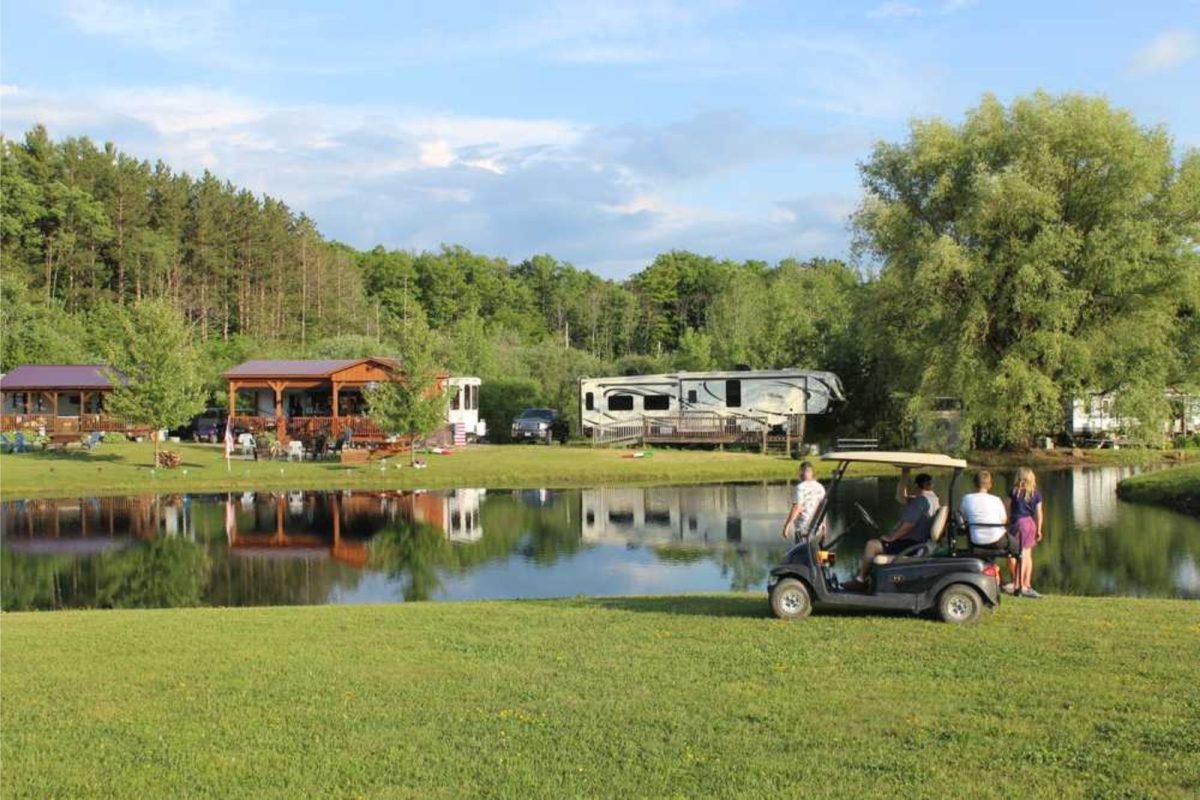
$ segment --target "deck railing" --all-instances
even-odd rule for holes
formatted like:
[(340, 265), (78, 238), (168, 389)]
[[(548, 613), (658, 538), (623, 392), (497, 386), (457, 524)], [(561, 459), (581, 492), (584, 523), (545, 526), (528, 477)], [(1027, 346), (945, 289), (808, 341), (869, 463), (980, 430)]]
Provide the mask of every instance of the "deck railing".
[(644, 416), (639, 420), (615, 422), (593, 428), (590, 439), (594, 445), (624, 444), (639, 442), (643, 444), (737, 444), (757, 445), (765, 449), (770, 426), (766, 418), (746, 415), (731, 416), (706, 411), (657, 416)]
[(8, 414), (0, 415), (0, 431), (7, 432), (23, 430), (44, 430), (47, 435), (59, 435), (91, 433), (96, 431), (107, 432), (144, 433), (148, 432), (145, 426), (136, 425), (107, 414), (90, 413), (73, 416), (55, 416), (51, 414)]
[[(374, 420), (366, 416), (292, 416), (285, 418), (284, 431), (289, 439), (297, 439), (307, 442), (322, 436), (331, 442), (349, 428), (355, 441), (382, 441), (386, 437)], [(244, 430), (253, 433), (276, 432), (277, 428), (276, 421), (273, 417), (254, 415), (237, 415), (232, 418), (232, 426), (237, 430)]]

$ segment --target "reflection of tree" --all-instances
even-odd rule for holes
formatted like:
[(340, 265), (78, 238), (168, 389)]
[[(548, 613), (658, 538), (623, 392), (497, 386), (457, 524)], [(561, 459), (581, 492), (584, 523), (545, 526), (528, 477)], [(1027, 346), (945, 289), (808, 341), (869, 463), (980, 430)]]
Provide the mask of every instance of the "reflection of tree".
[(727, 547), (716, 553), (716, 558), (721, 568), (722, 575), (730, 577), (732, 591), (744, 591), (761, 588), (765, 585), (770, 568), (781, 559), (784, 551), (766, 547), (738, 548)]
[(50, 609), (61, 607), (58, 600), (60, 575), (66, 573), (71, 567), (73, 559), (66, 557), (46, 557), (14, 553), (6, 548), (0, 551), (0, 598), (3, 610), (8, 611)]
[(208, 580), (209, 560), (204, 548), (187, 539), (171, 537), (155, 539), (97, 559), (95, 605), (102, 607), (125, 608), (163, 608), (199, 605)]
[(3, 606), (5, 610), (69, 608), (139, 608), (193, 606), (200, 603), (209, 580), (209, 559), (203, 547), (182, 538), (158, 538), (121, 549), (84, 558), (31, 556), (3, 551)]
[(446, 539), (442, 531), (428, 523), (416, 521), (402, 521), (395, 524), (371, 539), (369, 565), (386, 573), (390, 579), (400, 582), (402, 595), (406, 601), (428, 600), (440, 586), (438, 568), (448, 565), (455, 549)]
[(210, 580), (203, 600), (207, 605), (222, 606), (303, 605), (327, 603), (336, 589), (349, 590), (357, 586), (361, 577), (359, 569), (326, 558), (298, 559), (233, 554), (221, 543), (209, 548), (212, 565)]

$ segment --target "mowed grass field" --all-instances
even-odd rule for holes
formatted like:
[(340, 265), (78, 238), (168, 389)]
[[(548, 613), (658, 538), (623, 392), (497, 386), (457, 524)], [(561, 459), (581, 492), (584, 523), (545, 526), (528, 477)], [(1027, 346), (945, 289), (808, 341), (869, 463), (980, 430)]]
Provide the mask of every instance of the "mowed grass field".
[(976, 626), (963, 628), (907, 617), (826, 615), (791, 624), (767, 618), (761, 594), (687, 597), (325, 607), (7, 614), (3, 616), (1, 791), (5, 797), (664, 797), (1195, 797), (1200, 791), (1200, 605), (1187, 601), (1051, 597), (1040, 602), (1010, 600)]
[(1137, 502), (1146, 502), (1166, 506), (1185, 513), (1200, 516), (1200, 463), (1171, 469), (1140, 474), (1121, 481), (1118, 487), (1118, 494), (1121, 498)]
[[(70, 496), (117, 493), (286, 489), (393, 488), (398, 489), (468, 487), (507, 488), (559, 488), (620, 483), (689, 483), (750, 480), (781, 480), (795, 477), (799, 463), (785, 456), (703, 450), (657, 450), (645, 458), (625, 458), (632, 451), (578, 446), (478, 445), (460, 449), (449, 455), (422, 455), (428, 466), (424, 469), (409, 468), (407, 454), (387, 461), (382, 470), (380, 462), (345, 466), (334, 460), (314, 462), (258, 461), (235, 457), (227, 470), (222, 445), (174, 444), (165, 446), (182, 453), (183, 465), (174, 469), (154, 469), (151, 443), (105, 443), (94, 451), (38, 452), (0, 455), (0, 496), (7, 498)], [(872, 474), (861, 465), (854, 474)], [(827, 475), (830, 465), (820, 464), (822, 473)], [(896, 472), (884, 466), (882, 473)]]

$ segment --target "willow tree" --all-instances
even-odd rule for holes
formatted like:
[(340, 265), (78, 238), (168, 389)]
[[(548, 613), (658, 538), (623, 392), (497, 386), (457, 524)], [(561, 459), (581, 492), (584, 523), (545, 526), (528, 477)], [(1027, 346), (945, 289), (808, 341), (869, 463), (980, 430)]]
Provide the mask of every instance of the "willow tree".
[(907, 142), (879, 144), (860, 170), (867, 195), (854, 220), (859, 250), (875, 261), (871, 332), (889, 384), (916, 417), (941, 395), (962, 398), (967, 438), (977, 444), (1021, 445), (1037, 434), (1062, 431), (1068, 401), (1091, 392), (1115, 392), (1118, 414), (1139, 419), (1152, 434), (1169, 412), (1163, 392), (1182, 364), (1188, 301), (1179, 287), (1194, 285), (1200, 211), (1200, 153), (1177, 154), (1165, 129), (1145, 127), (1101, 98), (1037, 93), (1005, 106), (989, 95), (956, 126), (941, 120), (913, 122)]
[(120, 338), (109, 343), (107, 359), (114, 388), (106, 400), (106, 410), (127, 422), (150, 427), (154, 433), (154, 466), (158, 465), (158, 430), (183, 425), (205, 408), (205, 392), (198, 372), (191, 331), (181, 316), (163, 301), (143, 301), (133, 306), (123, 320)]

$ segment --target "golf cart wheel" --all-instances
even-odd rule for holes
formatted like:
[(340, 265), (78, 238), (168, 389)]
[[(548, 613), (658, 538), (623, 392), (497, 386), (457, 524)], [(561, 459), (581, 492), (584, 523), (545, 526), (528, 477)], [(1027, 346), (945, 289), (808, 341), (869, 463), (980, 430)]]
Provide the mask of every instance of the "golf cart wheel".
[(778, 618), (788, 620), (802, 619), (808, 617), (812, 610), (812, 602), (808, 589), (802, 581), (794, 578), (785, 578), (777, 583), (771, 592), (770, 601), (772, 612)]
[(942, 591), (938, 598), (938, 610), (940, 618), (945, 622), (953, 624), (966, 624), (976, 622), (980, 618), (983, 606), (983, 602), (977, 591), (970, 587), (962, 584), (955, 584)]

